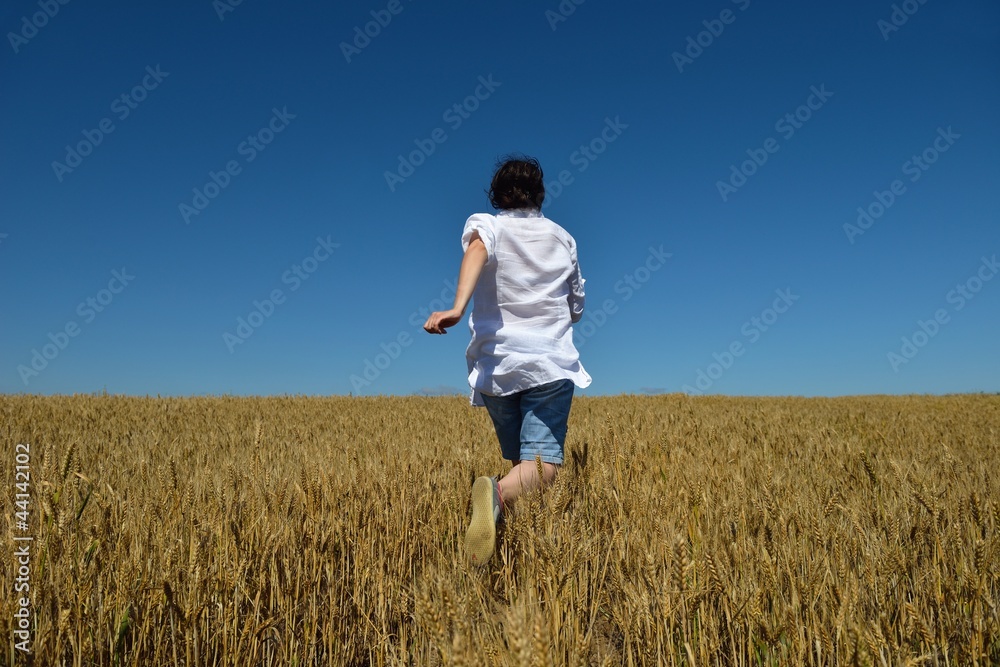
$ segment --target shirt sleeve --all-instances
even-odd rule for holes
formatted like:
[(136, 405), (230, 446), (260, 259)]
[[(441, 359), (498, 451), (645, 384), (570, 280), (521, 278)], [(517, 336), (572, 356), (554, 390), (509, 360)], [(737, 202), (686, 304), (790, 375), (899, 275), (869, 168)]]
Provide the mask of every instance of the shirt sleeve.
[(478, 232), (480, 238), (486, 247), (488, 261), (493, 261), (495, 254), (496, 232), (495, 218), (491, 215), (478, 213), (469, 217), (465, 225), (462, 237), (462, 242), (463, 252), (467, 250), (473, 236), (474, 232)]
[(571, 241), (570, 248), (572, 267), (572, 271), (569, 278), (569, 292), (568, 297), (571, 319), (573, 323), (578, 322), (582, 317), (585, 305), (585, 291), (584, 286), (585, 282), (580, 269), (575, 241)]

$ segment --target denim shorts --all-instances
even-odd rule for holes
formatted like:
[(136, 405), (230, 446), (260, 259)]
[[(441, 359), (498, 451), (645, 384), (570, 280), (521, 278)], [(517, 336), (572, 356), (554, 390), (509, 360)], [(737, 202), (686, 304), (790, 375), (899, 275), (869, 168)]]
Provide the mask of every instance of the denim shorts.
[(494, 424), (502, 452), (503, 457), (515, 464), (521, 461), (534, 461), (537, 455), (544, 462), (562, 465), (564, 458), (564, 446), (574, 386), (573, 380), (564, 379), (505, 396), (493, 396), (482, 394), (483, 401)]

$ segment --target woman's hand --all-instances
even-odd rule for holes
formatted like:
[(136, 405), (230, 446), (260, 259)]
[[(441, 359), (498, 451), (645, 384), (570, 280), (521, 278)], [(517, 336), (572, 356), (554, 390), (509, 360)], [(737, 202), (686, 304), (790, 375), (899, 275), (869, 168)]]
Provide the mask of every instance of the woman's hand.
[(452, 327), (460, 321), (464, 313), (458, 309), (453, 308), (445, 311), (436, 311), (431, 314), (423, 326), (428, 333), (435, 334), (446, 334), (446, 328)]

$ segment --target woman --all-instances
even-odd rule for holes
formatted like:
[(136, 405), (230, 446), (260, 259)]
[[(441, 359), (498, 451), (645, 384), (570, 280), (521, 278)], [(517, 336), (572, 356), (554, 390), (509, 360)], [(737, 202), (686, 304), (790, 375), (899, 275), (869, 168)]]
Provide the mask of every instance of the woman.
[(523, 493), (552, 482), (564, 460), (564, 444), (574, 385), (584, 388), (591, 383), (572, 340), (572, 324), (580, 320), (584, 307), (584, 287), (574, 238), (560, 226), (543, 216), (540, 209), (545, 195), (542, 169), (535, 158), (519, 157), (504, 160), (496, 169), (488, 195), (496, 215), (481, 213), (468, 218), (461, 238), (464, 252), (453, 309), (431, 313), (423, 327), (428, 333), (443, 334), (462, 319), (471, 298), (474, 306), (469, 320), (472, 338), (466, 352), (473, 405), (485, 406), (493, 421), (504, 458), (514, 466), (504, 478), (479, 477), (472, 488), (472, 516), (466, 538), (466, 553), (473, 564), (486, 564), (495, 550), (496, 526), (505, 508)]

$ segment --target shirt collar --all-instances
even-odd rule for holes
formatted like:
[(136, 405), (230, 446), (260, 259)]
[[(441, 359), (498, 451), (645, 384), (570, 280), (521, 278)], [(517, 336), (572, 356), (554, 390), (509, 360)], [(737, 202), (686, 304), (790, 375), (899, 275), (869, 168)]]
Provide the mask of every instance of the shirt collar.
[(498, 211), (496, 215), (499, 217), (503, 216), (524, 218), (529, 217), (543, 217), (539, 208), (519, 208), (517, 209), (507, 209)]

